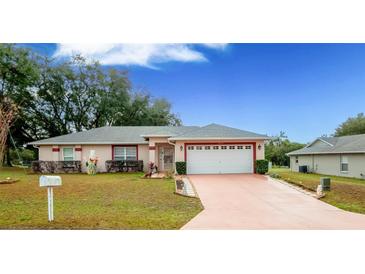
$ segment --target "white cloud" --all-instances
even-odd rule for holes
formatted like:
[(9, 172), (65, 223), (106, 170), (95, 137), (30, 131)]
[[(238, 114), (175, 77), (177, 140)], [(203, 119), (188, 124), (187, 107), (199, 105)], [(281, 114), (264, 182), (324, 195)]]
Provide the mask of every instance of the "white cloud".
[[(55, 57), (69, 57), (76, 54), (80, 54), (90, 59), (97, 60), (104, 65), (134, 65), (155, 68), (155, 64), (173, 61), (182, 62), (202, 62), (207, 61), (207, 59), (202, 52), (195, 49), (194, 45), (184, 44), (58, 44), (56, 52), (54, 54)], [(225, 44), (201, 44), (204, 46), (217, 50), (224, 49)]]
[(212, 49), (223, 50), (227, 47), (228, 44), (224, 43), (207, 43), (203, 44), (204, 46)]

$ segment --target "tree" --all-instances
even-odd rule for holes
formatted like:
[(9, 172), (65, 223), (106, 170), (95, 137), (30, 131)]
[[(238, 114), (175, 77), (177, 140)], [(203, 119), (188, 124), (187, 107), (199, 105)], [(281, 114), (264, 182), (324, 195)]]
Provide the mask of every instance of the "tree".
[[(8, 98), (4, 98), (0, 104), (0, 166), (2, 166), (4, 158), (5, 150), (6, 146), (6, 142), (8, 138), (10, 127), (14, 120), (17, 112), (17, 108), (15, 104)], [(9, 156), (8, 159), (10, 158)]]
[(154, 98), (147, 92), (134, 91), (129, 80), (127, 71), (113, 68), (109, 69), (103, 67), (97, 62), (87, 60), (81, 56), (75, 56), (69, 61), (57, 60), (33, 53), (27, 50), (11, 45), (0, 45), (0, 98), (9, 97), (19, 106), (18, 118), (12, 129), (13, 135), (19, 145), (38, 139), (51, 137), (108, 125), (180, 125), (181, 121), (171, 110), (171, 104), (164, 99)]
[(286, 156), (286, 154), (292, 151), (300, 149), (304, 147), (306, 145), (300, 143), (290, 142), (284, 132), (280, 132), (279, 136), (274, 136), (271, 140), (266, 143), (265, 148), (265, 159), (266, 159), (274, 164), (272, 165), (285, 166), (289, 166), (290, 160), (288, 156)]
[[(16, 109), (17, 117), (13, 112), (12, 122), (16, 120), (11, 129), (3, 128), (3, 133), (7, 133), (3, 137), (5, 141), (0, 144), (0, 151), (6, 152), (7, 158), (7, 164), (11, 166), (9, 152), (10, 140), (8, 134), (10, 129), (17, 140), (18, 135), (23, 141), (26, 141), (25, 135), (21, 127), (24, 123), (22, 114), (29, 101), (31, 89), (38, 75), (36, 63), (32, 60), (30, 51), (22, 48), (18, 48), (11, 44), (0, 44), (0, 105), (3, 111), (7, 109), (9, 110), (9, 106), (12, 106), (11, 109)], [(2, 162), (4, 155), (0, 155), (0, 162)], [(4, 114), (1, 119), (5, 119)], [(1, 121), (6, 124), (5, 120)]]
[(349, 118), (337, 128), (334, 135), (337, 137), (351, 135), (361, 134), (365, 134), (365, 117), (364, 113), (360, 113), (355, 117), (351, 117)]

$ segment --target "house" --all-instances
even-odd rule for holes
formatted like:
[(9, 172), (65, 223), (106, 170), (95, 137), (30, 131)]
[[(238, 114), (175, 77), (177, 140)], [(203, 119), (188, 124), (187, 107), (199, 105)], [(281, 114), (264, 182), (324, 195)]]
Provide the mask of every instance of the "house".
[(365, 178), (365, 134), (360, 135), (356, 135), (340, 137), (324, 137), (318, 138), (304, 148), (286, 154), (290, 157), (290, 166), (292, 171), (299, 171), (299, 166), (307, 166), (308, 170), (315, 173), (330, 175), (352, 177), (361, 178)]
[(39, 161), (64, 163), (71, 161), (77, 161), (82, 171), (86, 171), (86, 164), (90, 151), (94, 150), (98, 159), (97, 168), (98, 172), (106, 172), (108, 163), (112, 160), (117, 161), (140, 161), (143, 165), (143, 169), (147, 171), (149, 162), (155, 163), (160, 171), (173, 171), (175, 167), (175, 162), (182, 161), (186, 162), (188, 174), (249, 173), (255, 173), (255, 159), (264, 159), (264, 142), (268, 136), (216, 124), (211, 124), (203, 127), (193, 126), (107, 126), (33, 142), (29, 143), (39, 149)]

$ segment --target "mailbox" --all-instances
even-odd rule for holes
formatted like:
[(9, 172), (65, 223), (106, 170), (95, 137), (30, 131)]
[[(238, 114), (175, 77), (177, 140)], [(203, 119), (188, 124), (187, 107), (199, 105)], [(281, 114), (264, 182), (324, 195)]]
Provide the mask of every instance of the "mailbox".
[(39, 177), (39, 183), (40, 187), (47, 187), (48, 199), (48, 219), (49, 221), (53, 221), (54, 220), (53, 207), (53, 187), (62, 185), (62, 180), (60, 176), (46, 176), (44, 175)]
[(40, 187), (48, 187), (61, 186), (62, 184), (62, 180), (60, 176), (46, 176), (44, 175), (40, 177), (39, 181)]

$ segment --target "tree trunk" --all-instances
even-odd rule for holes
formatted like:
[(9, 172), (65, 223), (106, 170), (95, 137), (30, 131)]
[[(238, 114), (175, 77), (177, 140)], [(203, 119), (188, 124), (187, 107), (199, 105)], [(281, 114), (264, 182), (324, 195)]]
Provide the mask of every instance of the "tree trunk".
[(10, 150), (8, 145), (6, 149), (7, 150), (6, 157), (7, 158), (6, 165), (10, 167), (12, 167), (12, 165), (10, 157)]
[(6, 156), (6, 161), (4, 161), (5, 164), (3, 165), (10, 167), (12, 167), (10, 156), (10, 137), (8, 136), (5, 149), (6, 151), (6, 153), (4, 153)]

